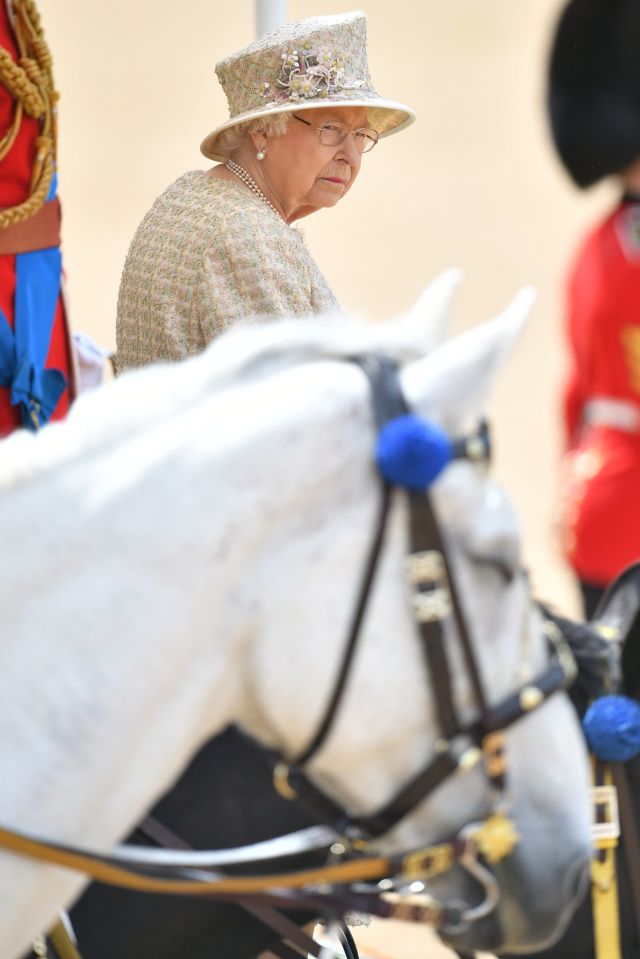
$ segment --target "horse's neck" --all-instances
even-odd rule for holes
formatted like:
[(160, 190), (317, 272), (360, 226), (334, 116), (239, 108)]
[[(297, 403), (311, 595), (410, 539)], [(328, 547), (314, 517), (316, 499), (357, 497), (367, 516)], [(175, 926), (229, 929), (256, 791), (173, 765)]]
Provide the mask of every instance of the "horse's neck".
[[(313, 502), (350, 459), (349, 429), (336, 430), (336, 417), (349, 413), (338, 383), (318, 418), (318, 390), (303, 388), (309, 377), (302, 371), (269, 384), (215, 398), (153, 428), (141, 437), (41, 477), (6, 496), (0, 506), (5, 555), (12, 563), (3, 572), (0, 589), (7, 648), (0, 683), (5, 735), (0, 738), (0, 773), (6, 785), (0, 798), (0, 821), (106, 843), (118, 837), (176, 774), (202, 740), (246, 712), (249, 697), (243, 660), (256, 609), (251, 565), (264, 555), (277, 567), (279, 531)], [(23, 759), (23, 776), (10, 778), (17, 751)], [(362, 418), (367, 415), (360, 401), (350, 414)], [(358, 427), (353, 433), (366, 442), (366, 431)], [(36, 702), (29, 696), (32, 685), (40, 690)]]
[[(4, 563), (0, 580), (4, 666), (0, 674), (0, 823), (104, 847), (120, 839), (173, 781), (200, 743), (230, 722), (254, 719), (252, 680), (246, 661), (262, 610), (258, 593), (265, 581), (254, 576), (257, 567), (279, 570), (280, 546), (292, 536), (305, 537), (305, 514), (324, 496), (338, 510), (340, 497), (330, 489), (355, 457), (362, 472), (370, 462), (363, 447), (371, 445), (364, 385), (352, 370), (330, 367), (316, 373), (300, 370), (253, 388), (214, 397), (149, 429), (134, 441), (114, 443), (7, 492), (0, 500)], [(81, 880), (0, 856), (0, 925), (7, 930), (21, 909), (44, 926), (57, 903), (77, 894)], [(364, 477), (358, 474), (348, 481), (362, 487)]]

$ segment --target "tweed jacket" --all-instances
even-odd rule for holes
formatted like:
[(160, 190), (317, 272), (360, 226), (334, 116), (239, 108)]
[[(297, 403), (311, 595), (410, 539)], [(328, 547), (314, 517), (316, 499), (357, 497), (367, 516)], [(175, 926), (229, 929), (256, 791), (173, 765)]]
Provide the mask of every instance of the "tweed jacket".
[(289, 226), (259, 198), (241, 184), (213, 178), (202, 171), (190, 171), (179, 178), (156, 200), (135, 233), (125, 262), (118, 299), (117, 328), (117, 365), (120, 370), (161, 360), (178, 360), (201, 351), (214, 337), (240, 320), (312, 315), (335, 311), (339, 306), (324, 277), (306, 249), (300, 232)]

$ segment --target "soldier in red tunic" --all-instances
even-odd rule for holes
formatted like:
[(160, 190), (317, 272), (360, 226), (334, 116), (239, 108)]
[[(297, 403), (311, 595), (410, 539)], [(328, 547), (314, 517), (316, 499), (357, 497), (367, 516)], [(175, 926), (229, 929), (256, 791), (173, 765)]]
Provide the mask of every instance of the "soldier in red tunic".
[(51, 73), (51, 59), (33, 0), (0, 0), (0, 437), (20, 426), (35, 429), (66, 414), (73, 391), (72, 357), (61, 287), (60, 230), (60, 210), (56, 192), (55, 152), (56, 148), (56, 94)]
[(580, 582), (587, 617), (591, 617), (607, 584), (627, 565), (640, 558), (640, 284), (640, 0), (571, 0), (561, 16), (554, 41), (550, 66), (549, 107), (553, 137), (561, 159), (577, 185), (584, 188), (604, 178), (615, 176), (621, 195), (614, 209), (588, 234), (573, 265), (568, 288), (567, 327), (571, 361), (564, 406), (567, 448), (562, 471), (562, 514), (566, 554)]

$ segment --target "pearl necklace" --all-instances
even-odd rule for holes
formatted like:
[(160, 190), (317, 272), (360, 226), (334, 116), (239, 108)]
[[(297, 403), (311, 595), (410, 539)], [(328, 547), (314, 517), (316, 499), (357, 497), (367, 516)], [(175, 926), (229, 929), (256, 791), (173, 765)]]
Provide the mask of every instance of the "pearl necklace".
[(225, 166), (243, 182), (281, 219), (283, 219), (282, 215), (268, 199), (245, 169), (234, 161), (230, 159), (226, 161)]

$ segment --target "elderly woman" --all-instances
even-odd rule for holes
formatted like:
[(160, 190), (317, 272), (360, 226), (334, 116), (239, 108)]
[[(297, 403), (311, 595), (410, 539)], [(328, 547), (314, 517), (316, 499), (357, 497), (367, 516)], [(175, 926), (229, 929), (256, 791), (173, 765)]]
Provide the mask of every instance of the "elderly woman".
[(373, 87), (367, 65), (365, 16), (360, 12), (290, 23), (217, 64), (216, 71), (228, 98), (231, 117), (206, 137), (201, 146), (204, 155), (221, 163), (207, 172), (194, 171), (184, 174), (161, 195), (144, 218), (132, 242), (123, 273), (118, 305), (117, 336), (119, 369), (163, 359), (180, 359), (198, 352), (222, 330), (247, 317), (307, 316), (336, 309), (336, 299), (292, 223), (320, 209), (334, 206), (349, 192), (359, 173), (363, 155), (375, 147), (379, 139), (408, 125), (415, 117), (409, 108), (382, 98)]

